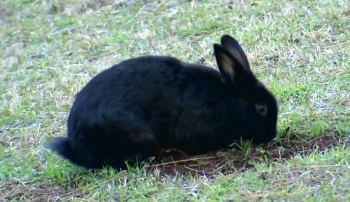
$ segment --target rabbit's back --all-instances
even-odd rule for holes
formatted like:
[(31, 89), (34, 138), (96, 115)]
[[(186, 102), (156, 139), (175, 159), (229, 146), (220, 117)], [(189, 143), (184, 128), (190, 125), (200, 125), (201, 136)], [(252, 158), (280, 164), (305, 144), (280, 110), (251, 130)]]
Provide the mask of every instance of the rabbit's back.
[[(107, 133), (107, 129), (114, 132), (121, 130), (117, 128), (132, 116), (144, 125), (147, 130), (151, 130), (157, 144), (167, 147), (178, 147), (189, 152), (193, 150), (195, 154), (200, 149), (211, 150), (210, 145), (217, 147), (214, 143), (202, 148), (201, 142), (213, 140), (215, 133), (225, 130), (223, 124), (228, 123), (226, 114), (228, 98), (220, 73), (215, 69), (199, 65), (184, 63), (175, 58), (163, 56), (148, 56), (135, 59), (126, 60), (102, 72), (91, 80), (77, 95), (69, 119), (78, 121), (74, 122), (68, 122), (68, 127), (75, 128), (80, 128), (87, 124), (92, 125), (100, 125), (100, 134), (113, 135)], [(218, 143), (221, 138), (216, 138)]]
[(118, 111), (123, 110), (131, 110), (146, 119), (161, 119), (158, 121), (164, 121), (168, 118), (173, 122), (177, 114), (186, 109), (197, 110), (202, 109), (202, 103), (213, 102), (221, 100), (228, 96), (222, 86), (222, 79), (220, 74), (217, 70), (199, 65), (195, 65), (183, 63), (175, 58), (163, 56), (146, 56), (141, 58), (126, 60), (102, 72), (91, 80), (77, 95), (72, 110), (87, 111), (94, 113), (96, 109), (105, 109), (112, 114), (114, 110)]

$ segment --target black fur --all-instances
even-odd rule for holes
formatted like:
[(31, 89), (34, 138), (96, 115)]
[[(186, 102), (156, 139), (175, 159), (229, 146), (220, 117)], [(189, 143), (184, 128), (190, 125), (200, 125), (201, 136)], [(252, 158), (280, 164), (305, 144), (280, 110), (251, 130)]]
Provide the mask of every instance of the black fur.
[(249, 64), (244, 52), (236, 40), (225, 34), (221, 40), (222, 45), (214, 44), (214, 52), (219, 67), (219, 71), (209, 67), (182, 62), (175, 58), (166, 56), (145, 56), (126, 60), (102, 72), (95, 77), (77, 94), (69, 115), (67, 127), (68, 131), (68, 137), (56, 137), (47, 147), (73, 163), (88, 168), (101, 168), (108, 165), (117, 168), (125, 168), (124, 160), (136, 159), (141, 161), (153, 156), (158, 148), (176, 148), (190, 155), (199, 154), (225, 148), (234, 141), (241, 137), (246, 140), (252, 140), (256, 143), (265, 143), (275, 139), (278, 108), (275, 98), (254, 75), (250, 70)]

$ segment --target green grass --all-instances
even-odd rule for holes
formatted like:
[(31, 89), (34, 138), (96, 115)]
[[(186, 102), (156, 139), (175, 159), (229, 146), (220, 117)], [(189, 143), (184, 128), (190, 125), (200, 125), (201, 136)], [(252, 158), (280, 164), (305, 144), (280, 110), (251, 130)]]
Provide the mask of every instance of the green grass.
[[(116, 3), (106, 0), (77, 1), (71, 0), (54, 1), (14, 0), (0, 1), (0, 183), (0, 201), (53, 201), (57, 199), (65, 201), (172, 201), (345, 201), (350, 198), (348, 190), (350, 149), (346, 147), (350, 130), (350, 4), (345, 0), (301, 1), (231, 1), (225, 0), (181, 1), (139, 1), (135, 0)], [(289, 135), (284, 135), (285, 128), (290, 127), (289, 134), (298, 134), (299, 140), (306, 142), (329, 131), (338, 135), (339, 143), (320, 153), (316, 144), (308, 149), (316, 150), (305, 156), (296, 155), (289, 159), (244, 159), (254, 166), (243, 171), (231, 165), (232, 173), (225, 175), (218, 173), (213, 177), (194, 175), (179, 172), (175, 175), (164, 175), (157, 169), (149, 170), (139, 169), (134, 172), (119, 172), (106, 169), (94, 175), (63, 160), (43, 147), (44, 143), (52, 137), (65, 135), (66, 120), (74, 95), (97, 73), (127, 58), (150, 54), (175, 56), (185, 61), (195, 62), (204, 58), (204, 64), (217, 68), (212, 53), (212, 43), (217, 42), (222, 34), (230, 34), (240, 41), (247, 53), (254, 72), (275, 94), (280, 104), (279, 123), (279, 142), (288, 142)]]

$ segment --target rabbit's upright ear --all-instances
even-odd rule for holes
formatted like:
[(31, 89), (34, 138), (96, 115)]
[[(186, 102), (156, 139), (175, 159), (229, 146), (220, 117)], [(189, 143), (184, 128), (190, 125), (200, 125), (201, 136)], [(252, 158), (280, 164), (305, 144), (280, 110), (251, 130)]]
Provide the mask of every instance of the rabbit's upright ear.
[(221, 44), (224, 48), (230, 52), (233, 57), (240, 62), (242, 66), (247, 70), (245, 71), (250, 71), (250, 66), (246, 55), (244, 51), (240, 45), (237, 40), (236, 40), (232, 37), (228, 35), (223, 35), (221, 38)]
[(218, 67), (219, 70), (226, 80), (226, 81), (231, 82), (236, 82), (234, 83), (241, 82), (249, 82), (249, 78), (250, 70), (248, 70), (244, 67), (239, 59), (238, 59), (225, 48), (222, 46), (218, 44), (214, 44), (213, 46), (214, 50), (214, 55), (215, 55)]

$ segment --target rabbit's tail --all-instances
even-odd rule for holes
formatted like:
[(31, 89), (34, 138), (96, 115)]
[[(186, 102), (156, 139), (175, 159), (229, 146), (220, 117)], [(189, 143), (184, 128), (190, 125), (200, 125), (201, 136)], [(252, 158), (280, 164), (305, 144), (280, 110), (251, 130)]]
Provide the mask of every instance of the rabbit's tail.
[(54, 137), (45, 147), (52, 151), (56, 153), (60, 156), (74, 164), (84, 167), (88, 169), (99, 169), (103, 168), (103, 159), (101, 159), (97, 158), (90, 154), (82, 151), (76, 150), (72, 147), (67, 137)]

